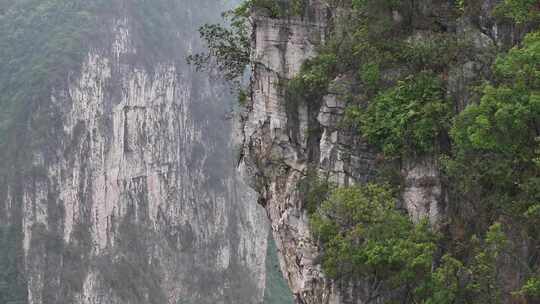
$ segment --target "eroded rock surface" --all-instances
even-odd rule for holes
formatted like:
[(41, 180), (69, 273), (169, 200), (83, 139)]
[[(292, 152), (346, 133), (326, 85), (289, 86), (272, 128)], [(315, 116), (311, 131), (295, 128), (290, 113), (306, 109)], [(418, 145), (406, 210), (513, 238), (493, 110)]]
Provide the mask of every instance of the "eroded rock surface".
[[(296, 75), (304, 61), (316, 55), (317, 46), (323, 43), (330, 30), (332, 15), (340, 14), (326, 6), (323, 1), (312, 0), (304, 17), (270, 18), (256, 11), (251, 20), (254, 27), (252, 40), (254, 66), (251, 85), (252, 91), (251, 102), (240, 118), (240, 132), (243, 139), (241, 158), (239, 168), (250, 184), (260, 195), (259, 201), (266, 209), (279, 252), (282, 270), (296, 298), (296, 303), (311, 304), (364, 303), (368, 292), (362, 282), (354, 284), (332, 282), (325, 278), (320, 265), (320, 249), (310, 233), (307, 214), (302, 205), (302, 194), (298, 188), (298, 183), (313, 166), (319, 173), (339, 185), (372, 182), (380, 168), (381, 155), (354, 131), (342, 126), (346, 103), (341, 93), (332, 91), (321, 99), (297, 103), (287, 102), (284, 92), (284, 83)], [(511, 38), (510, 30), (498, 27), (491, 14), (496, 1), (485, 1), (480, 5), (478, 18), (456, 18), (450, 16), (451, 5), (445, 1), (419, 1), (415, 7), (427, 20), (456, 34), (457, 39), (472, 43), (477, 56), (466, 62), (454, 65), (448, 73), (448, 96), (456, 101), (455, 109), (462, 109), (468, 103), (470, 95), (469, 84), (481, 78), (488, 70), (493, 58), (491, 48)], [(446, 211), (446, 194), (439, 170), (439, 160), (429, 156), (404, 159), (400, 166), (403, 185), (400, 201), (415, 222), (427, 217), (436, 228), (440, 225)], [(410, 39), (430, 39), (426, 36), (426, 25), (418, 23)], [(395, 11), (392, 17), (396, 23), (403, 22), (405, 18)], [(347, 84), (347, 75), (341, 75), (333, 82)]]
[(31, 127), (44, 130), (44, 141), (37, 138), (27, 148), (32, 159), (26, 162), (31, 169), (12, 184), (2, 185), (0, 220), (20, 229), (13, 234), (20, 237), (19, 268), (30, 304), (58, 303), (102, 304), (125, 303), (187, 304), (192, 303), (262, 303), (265, 283), (265, 262), (268, 227), (262, 210), (254, 203), (256, 196), (235, 176), (231, 139), (231, 123), (226, 118), (230, 100), (228, 88), (203, 75), (195, 74), (184, 61), (188, 51), (199, 48), (197, 28), (202, 22), (215, 22), (221, 9), (212, 1), (185, 1), (183, 6), (174, 8), (181, 14), (183, 27), (172, 28), (175, 38), (162, 44), (174, 43), (174, 52), (168, 53), (143, 40), (139, 19), (132, 15), (129, 1), (110, 9), (112, 16), (105, 17), (101, 29), (104, 34), (86, 56), (80, 70), (69, 71), (65, 82), (52, 89), (50, 96), (43, 96), (29, 123)]

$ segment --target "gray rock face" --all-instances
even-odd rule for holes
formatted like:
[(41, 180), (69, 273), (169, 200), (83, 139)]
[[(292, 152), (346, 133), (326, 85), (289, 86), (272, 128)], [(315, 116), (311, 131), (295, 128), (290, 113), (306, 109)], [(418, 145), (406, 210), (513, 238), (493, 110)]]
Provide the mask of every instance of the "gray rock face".
[[(24, 278), (28, 304), (75, 303), (95, 304), (128, 303), (184, 304), (191, 303), (262, 303), (265, 283), (265, 262), (268, 227), (262, 210), (254, 203), (256, 196), (235, 176), (230, 140), (231, 124), (225, 117), (230, 97), (227, 88), (203, 75), (194, 74), (185, 63), (184, 56), (191, 50), (198, 47), (196, 27), (201, 23), (215, 21), (221, 9), (210, 3), (185, 0), (182, 10), (184, 27), (174, 28), (176, 52), (155, 58), (148, 50), (153, 47), (141, 42), (137, 18), (131, 15), (127, 4), (103, 24), (104, 40), (86, 55), (81, 70), (70, 72), (65, 84), (54, 88), (49, 96), (43, 96), (40, 106), (32, 116), (33, 125), (48, 129), (45, 143), (30, 148), (32, 157), (28, 162), (35, 172), (26, 174), (16, 184), (2, 185), (0, 220), (20, 227), (20, 269)], [(51, 122), (45, 126), (40, 120)]]
[[(334, 95), (327, 95), (319, 106), (317, 100), (310, 104), (287, 105), (283, 92), (282, 81), (294, 77), (305, 60), (316, 55), (315, 47), (325, 40), (327, 9), (321, 2), (314, 1), (310, 4), (312, 10), (306, 18), (273, 19), (259, 15), (254, 16), (252, 21), (255, 25), (253, 37), (253, 60), (255, 64), (252, 73), (252, 103), (240, 121), (244, 140), (240, 170), (260, 194), (259, 201), (266, 209), (271, 222), (272, 230), (279, 252), (282, 271), (288, 281), (297, 303), (346, 303), (341, 300), (351, 297), (325, 278), (318, 263), (320, 251), (310, 232), (307, 215), (302, 206), (301, 194), (297, 185), (307, 172), (309, 166), (316, 164), (321, 173), (329, 173), (331, 179), (340, 184), (353, 183), (357, 180), (366, 180), (373, 172), (374, 154), (365, 143), (345, 132), (339, 131), (338, 125), (343, 115), (344, 102)], [(344, 288), (345, 292), (356, 292), (351, 288)]]
[[(280, 256), (282, 270), (293, 292), (297, 303), (327, 303), (334, 295), (330, 285), (321, 273), (320, 268), (315, 261), (318, 255), (318, 249), (309, 232), (307, 215), (303, 212), (296, 184), (303, 176), (310, 160), (308, 156), (310, 149), (307, 129), (315, 121), (318, 112), (307, 105), (301, 104), (296, 108), (289, 110), (284, 102), (281, 79), (290, 79), (298, 72), (303, 61), (315, 55), (315, 46), (323, 40), (326, 29), (325, 8), (320, 2), (312, 2), (312, 17), (304, 19), (294, 18), (284, 20), (255, 15), (252, 21), (255, 25), (253, 36), (253, 60), (255, 64), (252, 73), (252, 103), (242, 120), (242, 131), (244, 138), (240, 169), (260, 195), (260, 201), (265, 206), (272, 225), (272, 230)], [(289, 117), (292, 112), (296, 117)]]
[[(359, 136), (340, 126), (346, 105), (339, 92), (327, 94), (322, 100), (296, 104), (287, 103), (283, 90), (283, 83), (298, 73), (302, 62), (316, 55), (316, 46), (325, 40), (329, 15), (337, 13), (325, 6), (324, 1), (311, 0), (309, 4), (310, 10), (303, 18), (272, 19), (256, 13), (251, 20), (254, 25), (253, 42), (252, 101), (240, 118), (240, 128), (243, 139), (241, 158), (238, 168), (260, 195), (259, 201), (266, 209), (280, 256), (281, 268), (295, 296), (296, 303), (311, 304), (364, 303), (368, 290), (360, 282), (355, 285), (332, 282), (325, 278), (320, 266), (320, 249), (311, 235), (307, 215), (302, 205), (302, 196), (297, 186), (310, 167), (315, 167), (321, 175), (326, 176), (339, 185), (344, 185), (368, 182), (374, 178), (379, 168), (377, 152)], [(448, 94), (456, 103), (456, 108), (461, 109), (468, 101), (469, 92), (468, 84), (488, 70), (492, 57), (487, 56), (495, 40), (504, 41), (505, 37), (492, 20), (493, 1), (484, 1), (478, 21), (461, 18), (457, 20), (449, 18), (449, 4), (444, 2), (419, 1), (418, 8), (422, 13), (436, 19), (447, 28), (454, 29), (459, 39), (474, 42), (478, 57), (462, 64), (456, 64), (450, 72)], [(446, 197), (440, 176), (438, 161), (430, 156), (417, 159), (405, 159), (401, 165), (401, 173), (404, 183), (401, 201), (415, 222), (427, 217), (435, 227), (444, 219)], [(395, 12), (393, 16), (396, 22), (402, 21), (402, 16)], [(421, 29), (410, 37), (421, 35), (426, 30)]]

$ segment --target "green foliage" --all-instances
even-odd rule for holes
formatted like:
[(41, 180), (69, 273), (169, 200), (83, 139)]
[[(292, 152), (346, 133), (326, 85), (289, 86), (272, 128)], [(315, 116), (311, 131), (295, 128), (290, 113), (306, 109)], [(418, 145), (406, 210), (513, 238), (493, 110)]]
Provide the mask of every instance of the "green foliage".
[(507, 240), (500, 223), (496, 223), (491, 226), (486, 234), (484, 246), (477, 244), (473, 251), (475, 254), (469, 267), (470, 276), (470, 280), (467, 285), (467, 290), (470, 291), (474, 299), (474, 303), (485, 304), (497, 304), (502, 303), (502, 287), (499, 282), (500, 277), (498, 271), (499, 268), (497, 263), (500, 257), (508, 247)]
[(240, 5), (237, 9), (228, 12), (222, 15), (228, 21), (229, 26), (218, 24), (205, 24), (199, 30), (202, 39), (206, 42), (208, 49), (208, 53), (200, 53), (191, 55), (187, 57), (188, 63), (193, 64), (199, 70), (204, 70), (215, 66), (223, 75), (224, 79), (235, 83), (239, 85), (239, 80), (243, 75), (246, 68), (250, 63), (250, 42), (248, 32), (248, 27), (246, 14), (248, 8)]
[(427, 289), (420, 289), (418, 293), (425, 293), (426, 297), (425, 304), (447, 304), (460, 303), (456, 300), (465, 298), (465, 292), (462, 287), (462, 279), (466, 273), (466, 269), (462, 262), (456, 259), (447, 253), (441, 260), (441, 265), (432, 272), (430, 284), (423, 287)]
[(505, 0), (495, 8), (495, 13), (502, 16), (510, 18), (517, 23), (522, 23), (540, 20), (540, 5), (537, 0)]
[(390, 156), (399, 156), (404, 154), (423, 153), (429, 153), (435, 151), (438, 137), (448, 128), (451, 108), (444, 98), (444, 93), (441, 81), (435, 75), (425, 72), (398, 82), (396, 86), (382, 92), (371, 102), (366, 111), (349, 110), (348, 115), (350, 119), (359, 121), (361, 133), (372, 143), (382, 149), (384, 153)]
[(252, 9), (265, 10), (271, 18), (279, 18), (291, 16), (301, 16), (306, 8), (307, 2), (306, 0), (247, 0), (243, 2), (237, 7), (244, 13), (242, 15), (246, 17), (248, 16)]
[(536, 208), (540, 191), (537, 141), (540, 116), (540, 32), (528, 34), (522, 47), (513, 48), (508, 54), (500, 56), (492, 68), (498, 80), (493, 84), (488, 84), (483, 87), (480, 103), (468, 106), (456, 119), (451, 131), (451, 135), (454, 142), (454, 156), (448, 163), (447, 169), (451, 176), (455, 176), (458, 191), (464, 193), (480, 207), (491, 214), (502, 211), (518, 216)]
[(259, 9), (264, 9), (268, 11), (271, 18), (278, 18), (285, 15), (285, 11), (282, 4), (283, 2), (272, 0), (248, 0), (241, 4), (249, 10), (250, 10), (254, 8)]
[(337, 57), (333, 54), (322, 54), (303, 63), (300, 73), (288, 82), (286, 88), (286, 98), (288, 102), (294, 102), (292, 103), (303, 101), (311, 102), (316, 101), (326, 93), (330, 82), (335, 75), (335, 66), (337, 62)]
[(289, 7), (290, 15), (297, 16), (302, 16), (302, 15), (305, 10), (307, 5), (305, 0), (290, 0), (290, 5)]
[(323, 264), (323, 269), (328, 276), (335, 279), (367, 279), (375, 282), (374, 286), (380, 286), (370, 291), (372, 298), (378, 298), (382, 294), (381, 283), (387, 288), (397, 288), (408, 285), (412, 289), (424, 283), (423, 280), (429, 276), (436, 247), (437, 238), (431, 231), (426, 221), (416, 225), (412, 223), (408, 216), (395, 209), (395, 200), (388, 187), (371, 184), (363, 186), (339, 188), (333, 191), (330, 196), (311, 217), (311, 224), (314, 235), (322, 244), (324, 249)]
[(532, 277), (531, 279), (530, 277), (520, 291), (520, 294), (536, 300), (540, 300), (540, 278), (538, 277)]
[(362, 65), (359, 73), (360, 77), (360, 79), (364, 85), (364, 86), (370, 90), (376, 90), (380, 80), (380, 67), (378, 63), (367, 63), (363, 65)]
[(251, 65), (250, 58), (251, 49), (250, 30), (248, 18), (254, 9), (263, 10), (267, 11), (271, 18), (279, 18), (287, 16), (303, 14), (306, 4), (305, 0), (280, 1), (270, 0), (245, 0), (235, 8), (222, 14), (222, 16), (225, 20), (225, 24), (205, 24), (199, 28), (199, 32), (202, 39), (206, 44), (208, 51), (189, 55), (186, 59), (188, 63), (193, 65), (199, 71), (217, 68), (224, 80), (229, 81), (239, 89), (241, 80), (247, 67)]
[(457, 0), (456, 3), (456, 7), (457, 7), (459, 11), (463, 13), (465, 10), (465, 0)]
[(494, 73), (499, 77), (498, 81), (510, 83), (514, 82), (513, 84), (516, 89), (531, 89), (531, 94), (536, 94), (540, 87), (540, 30), (526, 35), (523, 42), (523, 47), (515, 47), (506, 54), (502, 54), (496, 61), (494, 67)]
[[(461, 195), (459, 208), (465, 205), (472, 206), (473, 213), (465, 215), (468, 219), (474, 219), (476, 225), (481, 227), (498, 218), (503, 214), (513, 219), (528, 241), (532, 244), (538, 244), (540, 217), (540, 169), (538, 144), (540, 113), (540, 32), (533, 32), (526, 36), (521, 47), (515, 47), (506, 54), (500, 55), (493, 66), (494, 81), (481, 87), (481, 99), (479, 103), (470, 105), (456, 118), (451, 133), (454, 144), (452, 157), (447, 163), (446, 168), (454, 186), (453, 191)], [(498, 284), (496, 267), (484, 266), (493, 264), (500, 252), (495, 244), (504, 243), (499, 227), (492, 227), (486, 239), (491, 251), (477, 253), (474, 260), (477, 265), (471, 269), (474, 281), (469, 286), (478, 298), (475, 303), (501, 303), (501, 288)], [(538, 273), (537, 264), (531, 263), (526, 271), (531, 276), (518, 294), (531, 300), (538, 296), (537, 282), (536, 277)], [(533, 245), (531, 255), (538, 255), (538, 245)]]
[[(404, 17), (416, 18), (413, 4), (403, 1), (378, 1), (364, 0), (353, 2), (351, 16), (347, 19), (338, 21), (338, 34), (335, 42), (331, 40), (323, 50), (327, 52), (334, 52), (338, 59), (337, 71), (358, 71), (359, 91), (365, 93), (370, 102), (366, 110), (364, 104), (350, 104), (346, 111), (346, 123), (358, 126), (361, 134), (391, 157), (414, 154), (433, 153), (438, 145), (438, 139), (445, 134), (449, 127), (452, 110), (449, 103), (445, 98), (445, 84), (438, 75), (445, 73), (451, 63), (456, 62), (464, 47), (464, 43), (459, 43), (455, 34), (431, 32), (410, 36), (410, 24), (403, 21)], [(401, 15), (397, 20), (391, 19), (396, 9)]]
[(401, 49), (396, 55), (400, 63), (408, 65), (411, 71), (417, 71), (430, 70), (440, 72), (446, 71), (451, 63), (456, 63), (459, 55), (468, 47), (467, 43), (458, 41), (455, 34), (447, 33), (431, 33), (430, 35), (417, 37), (408, 40), (402, 44)]
[[(383, 185), (369, 184), (363, 186), (343, 187), (332, 190), (329, 195), (321, 196), (324, 200), (310, 216), (312, 232), (323, 248), (322, 266), (326, 275), (335, 280), (370, 282), (366, 297), (372, 299), (383, 297), (391, 297), (392, 291), (401, 290), (407, 297), (407, 303), (443, 304), (462, 303), (476, 303), (493, 304), (502, 303), (502, 289), (499, 270), (500, 263), (508, 252), (509, 244), (501, 224), (497, 223), (491, 225), (483, 238), (472, 237), (466, 256), (459, 259), (447, 252), (439, 261), (436, 254), (440, 237), (431, 230), (428, 221), (413, 224), (408, 216), (395, 208), (395, 200), (390, 189)], [(532, 278), (522, 291), (534, 296), (536, 283)]]
[(340, 72), (358, 70), (362, 72), (361, 67), (368, 64), (379, 64), (381, 69), (395, 62), (400, 51), (401, 35), (407, 28), (404, 26), (397, 26), (391, 17), (391, 11), (402, 4), (400, 1), (385, 0), (386, 1), (374, 0), (362, 0), (360, 1), (353, 1), (349, 11), (336, 21), (336, 31), (326, 43), (322, 50), (322, 53), (330, 53), (335, 55), (338, 59), (337, 68)]
[[(387, 290), (405, 289), (409, 298), (408, 302), (432, 304), (459, 303), (501, 303), (502, 297), (498, 270), (500, 258), (508, 249), (507, 241), (501, 225), (497, 223), (491, 226), (483, 241), (473, 237), (472, 258), (465, 263), (447, 254), (442, 259), (438, 267), (433, 268), (438, 237), (429, 229), (429, 224), (425, 222), (415, 225), (410, 222), (409, 218), (395, 209), (393, 196), (387, 188), (375, 185), (369, 185), (361, 187), (337, 188), (311, 218), (311, 224), (314, 234), (324, 247), (323, 266), (325, 273), (333, 279), (364, 280), (375, 283), (369, 293), (370, 297), (377, 298)], [(525, 286), (530, 292), (534, 292), (534, 281)]]
[(419, 73), (425, 70), (429, 70), (439, 73), (446, 71), (451, 63), (456, 62), (459, 56), (467, 47), (467, 43), (458, 41), (457, 37), (454, 33), (436, 30), (436, 25), (433, 31), (418, 32), (411, 36), (413, 29), (411, 20), (416, 19), (430, 22), (428, 18), (419, 13), (414, 2), (394, 0), (358, 0), (352, 2), (351, 7), (337, 19), (334, 32), (320, 52), (334, 54), (337, 58), (337, 70), (341, 73), (347, 73), (351, 71), (358, 71), (359, 78), (372, 94), (385, 87), (385, 83), (379, 84), (372, 82), (377, 65), (380, 74), (391, 70), (393, 79), (384, 79), (388, 82), (392, 83), (409, 75)]
[(238, 93), (238, 102), (241, 106), (245, 106), (248, 100), (248, 92), (247, 94), (246, 90), (240, 89)]
[(431, 279), (428, 284), (424, 285), (425, 289), (419, 290), (419, 294), (423, 295), (426, 304), (476, 303), (481, 304), (497, 304), (502, 303), (502, 288), (498, 271), (502, 255), (508, 250), (508, 243), (500, 223), (495, 223), (488, 230), (483, 241), (474, 236), (471, 241), (472, 245), (471, 251), (472, 257), (465, 263), (455, 258), (449, 254), (444, 255), (439, 266), (431, 273)]

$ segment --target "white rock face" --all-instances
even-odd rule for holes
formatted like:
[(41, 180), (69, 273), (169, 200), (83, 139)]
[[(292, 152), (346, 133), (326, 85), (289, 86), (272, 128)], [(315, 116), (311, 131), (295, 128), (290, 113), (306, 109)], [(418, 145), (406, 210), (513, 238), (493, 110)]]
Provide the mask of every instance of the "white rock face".
[(243, 157), (239, 166), (245, 177), (255, 177), (252, 186), (256, 188), (266, 209), (272, 225), (272, 230), (279, 252), (281, 267), (298, 303), (328, 303), (335, 296), (332, 288), (324, 277), (315, 261), (318, 256), (318, 249), (309, 232), (307, 216), (300, 206), (300, 200), (296, 185), (304, 175), (308, 162), (306, 155), (308, 147), (306, 132), (309, 124), (310, 114), (308, 108), (301, 105), (296, 109), (298, 117), (295, 123), (299, 130), (293, 135), (291, 131), (291, 121), (284, 101), (281, 79), (290, 79), (298, 72), (303, 61), (315, 55), (315, 45), (324, 39), (326, 25), (324, 5), (317, 2), (315, 11), (316, 17), (309, 19), (292, 18), (285, 20), (273, 19), (256, 15), (252, 21), (256, 26), (253, 41), (255, 65), (252, 78), (252, 102), (242, 125), (244, 141), (243, 146)]
[[(50, 144), (35, 148), (33, 166), (41, 170), (33, 180), (25, 181), (22, 191), (23, 244), (29, 304), (56, 303), (106, 304), (115, 303), (262, 303), (265, 283), (265, 260), (268, 230), (267, 221), (262, 209), (255, 203), (256, 195), (235, 176), (230, 138), (231, 124), (224, 119), (228, 97), (225, 87), (215, 84), (203, 76), (195, 76), (189, 68), (176, 57), (157, 62), (150, 67), (139, 63), (132, 58), (143, 52), (133, 42), (133, 23), (126, 17), (111, 22), (112, 41), (89, 52), (79, 74), (74, 72), (65, 86), (59, 86), (36, 112), (52, 119)], [(185, 50), (191, 49), (194, 41), (184, 41)], [(16, 200), (10, 193), (7, 202)]]

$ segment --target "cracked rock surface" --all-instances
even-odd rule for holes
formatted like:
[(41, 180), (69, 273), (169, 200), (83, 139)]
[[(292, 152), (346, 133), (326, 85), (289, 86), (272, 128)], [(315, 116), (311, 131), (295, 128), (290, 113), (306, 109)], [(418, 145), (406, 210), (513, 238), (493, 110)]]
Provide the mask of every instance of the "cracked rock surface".
[(42, 96), (30, 119), (31, 128), (43, 130), (44, 140), (35, 139), (25, 148), (32, 157), (24, 162), (32, 169), (20, 174), (15, 182), (0, 186), (0, 224), (14, 226), (18, 249), (17, 261), (28, 303), (121, 304), (261, 303), (264, 295), (266, 250), (268, 227), (262, 210), (254, 203), (256, 195), (237, 178), (234, 168), (231, 139), (231, 123), (225, 118), (231, 98), (226, 87), (204, 75), (194, 73), (184, 60), (189, 51), (200, 49), (196, 28), (202, 23), (216, 21), (222, 8), (211, 1), (184, 0), (180, 10), (182, 26), (174, 28), (176, 40), (158, 43), (174, 43), (173, 53), (161, 52), (159, 57), (152, 52), (158, 45), (147, 45), (142, 38), (138, 19), (131, 14), (130, 1), (122, 1), (101, 24), (102, 36), (84, 57), (80, 70), (66, 71), (66, 82), (51, 89), (50, 96)]
[[(349, 283), (329, 281), (322, 272), (320, 263), (321, 251), (310, 232), (308, 217), (302, 205), (302, 195), (298, 188), (298, 182), (305, 176), (310, 168), (315, 168), (322, 175), (339, 185), (347, 185), (372, 181), (380, 168), (379, 155), (357, 132), (341, 126), (346, 105), (343, 95), (332, 91), (320, 100), (292, 103), (285, 100), (284, 83), (298, 73), (303, 62), (316, 55), (317, 46), (325, 41), (334, 12), (321, 1), (311, 0), (303, 17), (271, 18), (260, 12), (255, 12), (251, 21), (253, 25), (252, 42), (254, 64), (251, 79), (251, 101), (240, 116), (238, 128), (242, 141), (239, 169), (248, 182), (259, 194), (259, 203), (265, 207), (278, 249), (281, 267), (298, 304), (362, 304), (367, 289), (362, 282)], [(444, 1), (419, 1), (417, 5), (419, 12), (436, 20), (446, 28), (454, 31), (459, 39), (473, 42), (473, 47), (478, 56), (465, 63), (454, 65), (448, 73), (448, 95), (456, 102), (455, 109), (462, 109), (468, 103), (471, 92), (468, 85), (486, 74), (493, 59), (491, 48), (512, 39), (512, 31), (506, 28), (500, 28), (493, 20), (491, 13), (497, 1), (487, 0), (481, 4), (479, 16), (474, 20), (467, 18), (449, 19), (449, 4)], [(400, 202), (415, 222), (426, 216), (435, 227), (443, 220), (446, 206), (446, 195), (440, 176), (438, 159), (427, 156), (416, 159), (404, 159), (400, 165), (400, 172), (403, 182)], [(420, 28), (412, 33), (411, 39), (426, 39), (425, 30)], [(341, 75), (334, 82), (347, 84), (347, 75)], [(400, 23), (403, 17), (396, 13), (393, 20)]]

